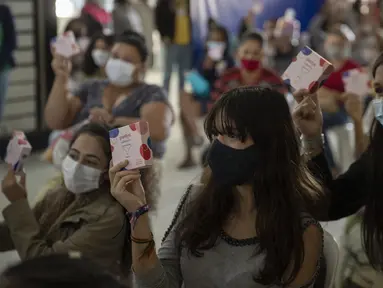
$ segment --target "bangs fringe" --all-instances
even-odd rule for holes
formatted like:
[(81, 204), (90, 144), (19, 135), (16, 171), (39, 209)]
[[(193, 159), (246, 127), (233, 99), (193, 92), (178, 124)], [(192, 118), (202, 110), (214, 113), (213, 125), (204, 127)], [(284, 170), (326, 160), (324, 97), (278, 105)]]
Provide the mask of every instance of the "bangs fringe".
[(237, 93), (233, 91), (229, 91), (223, 95), (215, 104), (210, 112), (207, 116), (205, 120), (204, 126), (205, 132), (209, 140), (211, 141), (218, 135), (223, 135), (232, 136), (237, 138), (243, 141), (247, 138), (248, 132), (245, 126), (245, 122), (243, 118), (243, 114), (240, 103), (241, 97), (238, 97)]

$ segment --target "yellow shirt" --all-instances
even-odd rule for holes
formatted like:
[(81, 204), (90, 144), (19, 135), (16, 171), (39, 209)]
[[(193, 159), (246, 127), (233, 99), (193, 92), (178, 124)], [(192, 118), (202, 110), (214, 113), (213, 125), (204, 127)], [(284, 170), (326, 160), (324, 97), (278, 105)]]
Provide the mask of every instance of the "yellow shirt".
[(187, 0), (177, 0), (176, 3), (176, 9), (175, 30), (174, 43), (180, 45), (185, 45), (190, 44), (191, 40), (190, 29), (190, 21), (188, 13), (189, 8), (188, 10), (187, 4), (188, 5)]

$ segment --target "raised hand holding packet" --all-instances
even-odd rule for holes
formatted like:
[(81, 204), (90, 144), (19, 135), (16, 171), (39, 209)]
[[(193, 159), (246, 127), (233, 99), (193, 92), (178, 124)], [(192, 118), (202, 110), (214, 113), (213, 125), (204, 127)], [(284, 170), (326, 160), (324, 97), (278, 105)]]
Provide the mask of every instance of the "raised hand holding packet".
[(13, 167), (14, 172), (17, 174), (21, 172), (23, 168), (24, 161), (30, 154), (32, 150), (32, 147), (28, 141), (25, 135), (22, 131), (14, 131), (13, 136), (10, 141), (7, 147), (6, 157), (5, 158), (5, 162), (9, 164)]

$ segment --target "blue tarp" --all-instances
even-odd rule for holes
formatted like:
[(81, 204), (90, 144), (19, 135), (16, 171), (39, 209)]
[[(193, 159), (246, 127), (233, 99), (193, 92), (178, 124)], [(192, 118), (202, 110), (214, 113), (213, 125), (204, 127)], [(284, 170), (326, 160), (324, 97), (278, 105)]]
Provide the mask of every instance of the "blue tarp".
[[(210, 17), (214, 19), (219, 23), (225, 26), (228, 30), (236, 35), (238, 30), (241, 19), (246, 15), (253, 4), (255, 0), (191, 0), (190, 2), (193, 27), (194, 55), (196, 56), (200, 54), (201, 48), (207, 33), (207, 21)], [(320, 9), (325, 0), (264, 0), (264, 7), (263, 11), (255, 20), (257, 28), (262, 28), (263, 23), (265, 20), (278, 18), (282, 16), (287, 8), (294, 8), (297, 14), (297, 18), (301, 21), (302, 32), (306, 29), (310, 20)]]

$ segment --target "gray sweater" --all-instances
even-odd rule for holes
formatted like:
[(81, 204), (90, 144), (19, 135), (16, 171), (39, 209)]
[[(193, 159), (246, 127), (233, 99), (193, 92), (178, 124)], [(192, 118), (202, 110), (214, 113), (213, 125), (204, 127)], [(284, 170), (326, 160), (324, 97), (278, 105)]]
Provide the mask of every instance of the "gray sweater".
[[(223, 232), (215, 247), (210, 250), (204, 252), (204, 256), (199, 258), (187, 254), (186, 249), (179, 250), (179, 244), (175, 241), (176, 225), (173, 225), (157, 254), (160, 261), (156, 267), (155, 267), (145, 275), (134, 275), (134, 283), (136, 288), (210, 288), (214, 287), (219, 288), (263, 288), (267, 286), (254, 282), (253, 277), (263, 268), (265, 255), (259, 255), (253, 256), (259, 245), (256, 238), (243, 240), (239, 240), (233, 239)], [(173, 223), (177, 224), (179, 220), (185, 215), (188, 205), (195, 194), (200, 190), (201, 186), (197, 185), (188, 190), (190, 193), (185, 194), (174, 216)], [(305, 229), (312, 224), (320, 226), (320, 224), (306, 214), (302, 216), (302, 224)], [(301, 286), (306, 288), (313, 287), (317, 276), (320, 270), (320, 265), (322, 258), (317, 264), (317, 272), (307, 285)], [(277, 288), (282, 286), (272, 285), (267, 288)]]

